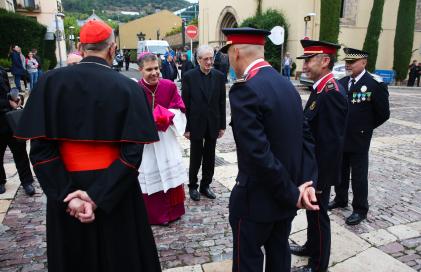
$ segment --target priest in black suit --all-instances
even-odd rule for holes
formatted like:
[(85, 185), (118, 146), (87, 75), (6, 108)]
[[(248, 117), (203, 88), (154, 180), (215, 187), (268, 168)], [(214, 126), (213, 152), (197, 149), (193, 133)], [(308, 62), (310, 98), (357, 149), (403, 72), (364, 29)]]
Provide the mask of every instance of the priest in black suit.
[[(217, 139), (223, 136), (226, 126), (226, 97), (225, 78), (223, 74), (212, 67), (214, 56), (213, 48), (207, 45), (203, 45), (197, 49), (197, 60), (199, 64), (197, 68), (189, 71), (183, 75), (182, 88), (182, 97), (186, 107), (187, 124), (184, 136), (190, 140), (189, 190), (190, 198), (196, 201), (200, 200), (200, 196), (199, 192), (210, 199), (215, 199), (216, 196), (210, 187), (214, 173), (215, 161), (215, 149)], [(198, 185), (198, 172), (202, 164), (202, 178), (199, 191), (197, 191)]]

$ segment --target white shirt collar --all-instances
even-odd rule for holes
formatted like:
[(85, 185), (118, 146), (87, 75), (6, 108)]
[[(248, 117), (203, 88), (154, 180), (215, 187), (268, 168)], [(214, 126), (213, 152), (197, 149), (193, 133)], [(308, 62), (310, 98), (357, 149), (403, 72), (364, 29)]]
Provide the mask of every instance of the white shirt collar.
[(243, 76), (247, 75), (252, 67), (256, 64), (260, 62), (264, 61), (264, 59), (260, 58), (258, 59), (257, 59), (251, 63), (249, 65), (245, 70), (243, 74)]
[[(356, 77), (355, 78), (355, 84), (361, 79), (364, 74), (365, 74), (366, 70), (365, 69)], [(353, 81), (352, 80), (352, 76), (350, 76), (349, 82)]]
[(331, 73), (329, 73), (327, 74), (321, 78), (315, 83), (313, 85), (313, 89), (316, 90), (318, 86), (322, 81), (325, 77), (329, 76)]

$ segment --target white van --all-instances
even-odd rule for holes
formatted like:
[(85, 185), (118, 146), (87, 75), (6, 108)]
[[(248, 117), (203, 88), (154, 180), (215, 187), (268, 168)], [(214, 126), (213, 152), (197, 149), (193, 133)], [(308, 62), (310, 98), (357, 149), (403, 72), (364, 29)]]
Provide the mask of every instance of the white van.
[(137, 52), (137, 58), (143, 52), (150, 52), (156, 54), (160, 54), (162, 59), (164, 55), (169, 49), (169, 45), (167, 41), (161, 40), (144, 40), (142, 41), (138, 41)]

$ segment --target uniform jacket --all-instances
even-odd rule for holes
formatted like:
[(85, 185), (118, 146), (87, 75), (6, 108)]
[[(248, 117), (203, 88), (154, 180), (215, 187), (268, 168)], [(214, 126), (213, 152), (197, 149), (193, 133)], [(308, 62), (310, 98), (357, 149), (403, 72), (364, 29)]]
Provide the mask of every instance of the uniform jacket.
[[(234, 84), (229, 93), (231, 108), (231, 124), (237, 149), (238, 164), (239, 172), (236, 180), (237, 182), (232, 191), (229, 205), (230, 215), (247, 218), (259, 222), (272, 222), (292, 218), (296, 213), (296, 205), (299, 195), (298, 186), (303, 182), (303, 171), (301, 167), (302, 161), (314, 164), (306, 166), (314, 169), (315, 160), (303, 159), (304, 150), (303, 133), (303, 116), (301, 98), (291, 83), (271, 67), (264, 67), (252, 78), (244, 82)], [(310, 156), (314, 153), (310, 152)]]
[[(353, 90), (349, 90), (348, 92), (349, 115), (346, 133), (344, 149), (345, 152), (367, 152), (369, 148), (373, 132), (373, 130), (385, 122), (390, 117), (389, 102), (388, 98), (389, 96), (386, 84), (377, 82), (368, 72), (365, 72), (361, 79), (356, 82)], [(346, 91), (348, 90), (349, 76), (347, 76), (339, 81)]]
[(310, 125), (315, 142), (316, 148), (316, 155), (318, 167), (318, 178), (317, 189), (321, 190), (329, 188), (329, 186), (337, 184), (340, 180), (340, 174), (343, 146), (344, 142), (348, 108), (345, 91), (342, 86), (333, 78), (328, 81), (320, 83), (315, 91), (313, 88), (304, 110), (304, 114)]
[[(216, 139), (220, 130), (224, 130), (226, 127), (226, 96), (225, 79), (222, 73), (213, 68), (210, 72), (211, 80), (210, 93), (206, 95), (204, 84), (201, 79), (201, 72), (199, 66), (197, 68), (190, 70), (183, 75), (182, 86), (182, 96), (186, 109), (186, 117), (187, 119), (186, 132), (190, 132), (191, 139), (196, 140), (203, 139), (205, 136)], [(208, 130), (209, 134), (205, 134)]]

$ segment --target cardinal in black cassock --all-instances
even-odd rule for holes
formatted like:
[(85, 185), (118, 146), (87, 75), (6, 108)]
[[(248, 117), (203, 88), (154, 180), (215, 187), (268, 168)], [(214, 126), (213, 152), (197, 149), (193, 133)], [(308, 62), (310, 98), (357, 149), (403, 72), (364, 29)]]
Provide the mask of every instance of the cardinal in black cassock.
[(115, 50), (114, 36), (111, 28), (99, 21), (90, 21), (81, 28), (79, 49), (84, 57), (79, 64), (54, 70), (45, 74), (40, 80), (33, 91), (25, 109), (16, 134), (17, 138), (31, 139), (30, 158), (39, 181), (47, 198), (47, 238), (48, 270), (56, 272), (74, 271), (104, 272), (137, 271), (153, 272), (161, 270), (152, 232), (147, 220), (146, 212), (137, 178), (144, 144), (157, 141), (158, 137), (151, 110), (144, 95), (135, 82), (110, 69)]

